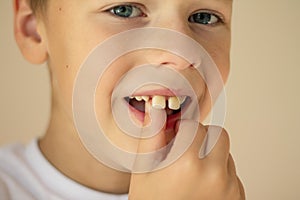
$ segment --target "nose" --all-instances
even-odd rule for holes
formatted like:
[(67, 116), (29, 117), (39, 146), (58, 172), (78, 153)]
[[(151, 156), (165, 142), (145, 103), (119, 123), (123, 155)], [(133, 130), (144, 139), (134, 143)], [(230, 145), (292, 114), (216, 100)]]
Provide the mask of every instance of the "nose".
[(181, 57), (170, 52), (163, 50), (159, 50), (155, 49), (153, 50), (148, 50), (144, 57), (145, 61), (150, 64), (152, 64), (158, 66), (166, 66), (171, 67), (177, 70), (178, 71), (180, 71), (193, 66), (195, 64), (193, 63), (189, 63), (188, 61)]
[(186, 6), (185, 3), (181, 2), (176, 2), (172, 0), (164, 0), (165, 2), (157, 8), (155, 14), (151, 15), (151, 19), (150, 26), (155, 27), (170, 29), (180, 32), (184, 34), (188, 35), (191, 33), (189, 21), (189, 14), (185, 12), (184, 11)]
[[(174, 8), (166, 8), (161, 10), (160, 14), (158, 14), (153, 17), (149, 26), (164, 29), (168, 29), (185, 35), (195, 40), (193, 37), (193, 33), (190, 28), (188, 20), (188, 16), (179, 11), (175, 12), (177, 8), (174, 4)], [(183, 70), (187, 68), (199, 64), (197, 63), (190, 63), (182, 57), (174, 54), (170, 51), (160, 50), (155, 50), (148, 52), (145, 56), (146, 62), (156, 65), (166, 65), (174, 68), (177, 70)], [(171, 38), (166, 35), (165, 38), (157, 38), (162, 42), (177, 43), (176, 47), (179, 51), (190, 51), (186, 49), (186, 45), (182, 45), (182, 38)], [(197, 60), (194, 61), (197, 62)]]

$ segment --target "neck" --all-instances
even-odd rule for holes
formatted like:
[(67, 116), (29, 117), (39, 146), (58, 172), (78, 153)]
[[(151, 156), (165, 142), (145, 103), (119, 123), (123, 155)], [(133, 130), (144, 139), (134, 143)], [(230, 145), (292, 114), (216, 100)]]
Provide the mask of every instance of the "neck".
[(130, 178), (130, 174), (128, 173), (120, 172), (105, 166), (88, 153), (82, 144), (75, 129), (74, 125), (71, 119), (67, 117), (65, 113), (54, 105), (53, 104), (50, 123), (46, 134), (40, 139), (39, 144), (41, 151), (51, 164), (68, 177), (79, 183), (92, 189), (108, 193), (121, 194), (128, 193)]

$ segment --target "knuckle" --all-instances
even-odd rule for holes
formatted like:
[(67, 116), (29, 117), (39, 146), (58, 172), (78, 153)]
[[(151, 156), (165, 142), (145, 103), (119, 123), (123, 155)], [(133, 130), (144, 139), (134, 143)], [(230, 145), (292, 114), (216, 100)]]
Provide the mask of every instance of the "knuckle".
[(203, 135), (205, 135), (206, 134), (208, 129), (207, 126), (205, 126), (200, 123), (198, 123), (198, 128), (197, 126), (198, 129), (197, 130), (198, 134)]
[(217, 142), (216, 142), (214, 147), (215, 151), (228, 153), (230, 148), (230, 138), (228, 133), (224, 128), (217, 126), (209, 126), (208, 131), (208, 133), (209, 137), (214, 138), (216, 138)]
[(196, 170), (196, 171), (200, 171), (202, 170), (198, 168), (202, 168), (202, 165), (200, 161), (199, 163), (199, 159), (191, 153), (187, 153), (183, 158), (181, 161), (181, 167), (183, 171), (185, 171), (190, 172)]
[(229, 144), (230, 138), (229, 134), (223, 127), (220, 135), (220, 139), (223, 139), (221, 140)]

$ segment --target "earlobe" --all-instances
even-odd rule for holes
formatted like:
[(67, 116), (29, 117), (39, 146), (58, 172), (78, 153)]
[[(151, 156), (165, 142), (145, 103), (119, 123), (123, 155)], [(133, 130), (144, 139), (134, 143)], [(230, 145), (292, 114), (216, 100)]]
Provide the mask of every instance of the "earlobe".
[(18, 45), (24, 57), (30, 62), (34, 64), (39, 64), (44, 63), (47, 59), (47, 51), (46, 46), (43, 39), (38, 32), (37, 19), (29, 5), (28, 0), (14, 0), (14, 28), (15, 38)]

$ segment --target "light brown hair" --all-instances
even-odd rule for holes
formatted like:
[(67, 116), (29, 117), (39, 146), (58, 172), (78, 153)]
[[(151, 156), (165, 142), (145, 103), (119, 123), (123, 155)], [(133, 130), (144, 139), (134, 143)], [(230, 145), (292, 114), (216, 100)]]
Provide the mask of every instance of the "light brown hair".
[(29, 5), (30, 5), (32, 10), (33, 10), (34, 13), (38, 13), (44, 10), (44, 9), (46, 5), (47, 0), (28, 0)]

